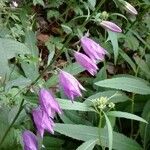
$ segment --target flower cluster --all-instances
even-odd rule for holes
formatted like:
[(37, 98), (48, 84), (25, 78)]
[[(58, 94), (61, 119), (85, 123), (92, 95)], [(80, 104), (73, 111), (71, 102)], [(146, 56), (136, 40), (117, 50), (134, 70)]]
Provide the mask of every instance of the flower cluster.
[[(58, 103), (55, 98), (51, 92), (43, 88), (39, 90), (39, 104), (38, 108), (33, 109), (32, 112), (33, 119), (37, 130), (37, 132), (43, 139), (44, 132), (47, 131), (53, 134), (54, 132), (53, 127), (54, 129), (54, 124), (53, 120), (56, 113), (61, 114), (62, 112), (62, 111)], [(27, 150), (37, 150), (37, 139), (35, 135), (32, 132), (28, 131), (24, 131), (23, 135), (24, 149)]]
[(104, 57), (107, 53), (107, 51), (97, 43), (93, 40), (85, 36), (84, 36), (80, 39), (81, 45), (82, 47), (85, 53), (85, 54), (79, 52), (75, 52), (74, 56), (77, 62), (78, 63), (85, 69), (93, 76), (97, 73), (98, 68), (96, 62), (97, 60), (102, 61), (104, 60)]
[(108, 98), (106, 97), (100, 97), (102, 98), (95, 99), (93, 103), (94, 109), (98, 112), (107, 108), (111, 108), (110, 109), (115, 107), (115, 104), (113, 102), (109, 102)]

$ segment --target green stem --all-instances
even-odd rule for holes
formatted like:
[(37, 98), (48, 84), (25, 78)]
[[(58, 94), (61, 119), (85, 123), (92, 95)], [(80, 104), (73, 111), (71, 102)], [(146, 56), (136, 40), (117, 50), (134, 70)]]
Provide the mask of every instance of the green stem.
[(0, 142), (0, 148), (1, 146), (2, 145), (10, 130), (14, 124), (17, 119), (19, 115), (22, 110), (23, 102), (24, 104), (24, 99), (21, 100), (23, 101), (21, 101), (19, 109), (16, 115), (8, 128), (5, 133), (4, 136), (3, 136), (1, 141)]
[(99, 114), (99, 126), (98, 124), (99, 130), (99, 141), (102, 148), (102, 150), (105, 150), (105, 147), (102, 145), (101, 140), (101, 135), (100, 131), (101, 133), (100, 129), (102, 128), (102, 120), (103, 116), (102, 115), (102, 111), (100, 111)]

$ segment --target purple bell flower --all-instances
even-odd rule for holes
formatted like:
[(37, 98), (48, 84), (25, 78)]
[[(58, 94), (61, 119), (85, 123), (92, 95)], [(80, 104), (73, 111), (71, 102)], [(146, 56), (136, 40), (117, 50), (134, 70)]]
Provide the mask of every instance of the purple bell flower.
[(24, 148), (24, 150), (38, 150), (38, 145), (37, 138), (31, 131), (27, 130), (23, 132), (22, 136)]
[(39, 134), (40, 134), (41, 137), (43, 137), (44, 133), (45, 130), (53, 134), (54, 133), (53, 128), (54, 128), (54, 124), (53, 120), (49, 117), (45, 111), (44, 111), (39, 107), (35, 109), (32, 111), (32, 113), (33, 119)]
[(98, 68), (95, 62), (94, 62), (88, 57), (84, 54), (77, 52), (76, 51), (74, 55), (76, 60), (83, 68), (84, 68), (92, 75), (94, 76), (97, 72)]
[(65, 95), (73, 101), (75, 97), (80, 96), (82, 96), (80, 89), (85, 90), (85, 88), (80, 84), (76, 78), (75, 78), (70, 74), (66, 72), (61, 70), (59, 76), (59, 82), (61, 87), (63, 88)]
[(109, 21), (103, 21), (99, 24), (106, 29), (111, 30), (113, 32), (122, 32), (122, 29), (114, 23)]
[(81, 41), (81, 45), (84, 51), (92, 60), (96, 62), (96, 60), (102, 60), (100, 61), (104, 60), (105, 53), (106, 54), (107, 54), (106, 50), (97, 43), (91, 39), (85, 36), (83, 37), (82, 37), (80, 41)]
[(123, 3), (124, 7), (126, 10), (128, 12), (133, 15), (137, 15), (138, 13), (136, 9), (129, 3), (125, 1), (121, 2)]
[(43, 110), (47, 113), (49, 117), (54, 118), (55, 113), (57, 113), (61, 114), (62, 112), (62, 111), (58, 103), (51, 92), (43, 88), (41, 90), (40, 88), (39, 95), (39, 100), (42, 111)]

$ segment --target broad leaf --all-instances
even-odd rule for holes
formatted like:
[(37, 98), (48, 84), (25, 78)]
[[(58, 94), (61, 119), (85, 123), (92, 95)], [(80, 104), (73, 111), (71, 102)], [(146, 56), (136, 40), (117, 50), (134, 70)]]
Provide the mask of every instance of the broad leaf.
[(23, 44), (14, 40), (8, 39), (6, 39), (0, 38), (0, 69), (1, 67), (0, 71), (0, 75), (1, 77), (5, 77), (9, 72), (10, 71), (9, 68), (8, 60), (14, 57), (19, 54), (26, 54), (30, 53), (30, 50)]
[(115, 77), (117, 78), (108, 79), (97, 82), (95, 84), (98, 86), (117, 89), (123, 90), (129, 92), (140, 94), (147, 95), (145, 94), (150, 94), (150, 86), (147, 85), (149, 84), (145, 81), (139, 78), (131, 77)]
[[(107, 129), (100, 129), (96, 127), (87, 126), (83, 125), (79, 125), (65, 124), (56, 123), (55, 126), (54, 130), (62, 134), (78, 140), (85, 141), (87, 141), (95, 139), (99, 139), (99, 136), (100, 136), (100, 143), (96, 143), (99, 144), (101, 143), (103, 146), (108, 147), (108, 137), (106, 135)], [(113, 132), (113, 138), (114, 136), (113, 145), (113, 149), (118, 150), (142, 150), (142, 149), (138, 143), (137, 143), (133, 140), (127, 137), (122, 134), (116, 133), (118, 132)], [(101, 134), (102, 135), (99, 135), (99, 131)]]
[(65, 99), (61, 99), (57, 98), (57, 99), (59, 103), (61, 108), (67, 110), (71, 110), (86, 111), (95, 111), (87, 105), (88, 104), (77, 102), (73, 102), (72, 104), (71, 100)]
[(136, 115), (130, 113), (118, 111), (111, 111), (106, 114), (108, 115), (117, 117), (130, 119), (140, 121), (146, 123), (147, 123), (147, 121), (140, 117)]

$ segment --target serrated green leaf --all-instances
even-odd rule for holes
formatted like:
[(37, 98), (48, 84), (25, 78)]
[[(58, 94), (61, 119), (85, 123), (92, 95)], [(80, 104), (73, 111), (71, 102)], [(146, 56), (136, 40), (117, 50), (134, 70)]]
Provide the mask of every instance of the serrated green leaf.
[(18, 42), (14, 40), (8, 39), (0, 38), (0, 69), (1, 67), (0, 71), (0, 75), (1, 77), (5, 77), (10, 71), (9, 67), (8, 60), (14, 57), (19, 54), (26, 54), (30, 53), (30, 50), (22, 43)]
[(85, 142), (76, 149), (77, 150), (93, 150), (94, 146), (95, 146), (97, 141), (99, 140), (97, 139), (92, 139), (94, 140), (90, 140)]
[(145, 95), (150, 94), (150, 87), (146, 81), (139, 78), (131, 77), (118, 77), (116, 78), (108, 79), (97, 82), (95, 84), (98, 86), (117, 89), (123, 90), (129, 92)]
[(118, 111), (111, 111), (106, 114), (108, 115), (117, 117), (122, 118), (130, 119), (142, 122), (147, 123), (147, 121), (140, 117), (136, 115), (130, 113)]
[[(94, 139), (99, 139), (99, 136), (100, 136), (100, 143), (96, 143), (99, 144), (101, 143), (103, 146), (108, 147), (108, 137), (106, 135), (106, 129), (100, 129), (96, 127), (87, 126), (83, 125), (79, 125), (65, 124), (56, 123), (55, 126), (54, 130), (62, 134), (78, 140), (87, 141)], [(118, 132), (113, 132), (113, 149), (118, 150), (142, 150), (142, 149), (139, 144), (135, 141), (127, 137), (122, 134), (116, 133)], [(101, 134), (102, 135), (99, 135), (99, 131)]]

